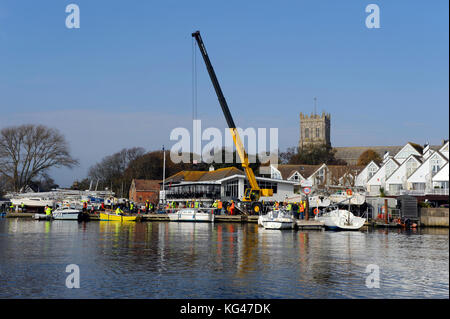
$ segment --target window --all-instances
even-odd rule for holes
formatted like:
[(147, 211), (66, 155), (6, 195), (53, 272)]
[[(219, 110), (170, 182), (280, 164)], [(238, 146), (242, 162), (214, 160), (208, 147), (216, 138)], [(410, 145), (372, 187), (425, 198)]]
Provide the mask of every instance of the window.
[(393, 194), (395, 194), (399, 192), (402, 188), (402, 184), (390, 184), (389, 187), (389, 192)]
[(316, 138), (319, 138), (320, 136), (320, 128), (316, 128)]
[(431, 159), (431, 166), (433, 175), (439, 171), (440, 167), (440, 160), (437, 158), (433, 159)]
[(226, 197), (237, 198), (239, 195), (238, 191), (239, 189), (237, 180), (230, 182), (225, 184), (225, 195)]
[(316, 178), (317, 184), (321, 184), (324, 183), (325, 179), (325, 169), (322, 169), (317, 173)]
[(368, 169), (368, 177), (369, 179), (376, 173), (378, 169), (375, 165), (371, 165)]
[(305, 128), (305, 138), (309, 138), (309, 128)]
[(413, 160), (414, 159), (410, 159), (406, 165), (406, 171), (407, 177), (410, 177), (415, 170), (416, 170), (418, 165), (416, 164), (418, 163)]

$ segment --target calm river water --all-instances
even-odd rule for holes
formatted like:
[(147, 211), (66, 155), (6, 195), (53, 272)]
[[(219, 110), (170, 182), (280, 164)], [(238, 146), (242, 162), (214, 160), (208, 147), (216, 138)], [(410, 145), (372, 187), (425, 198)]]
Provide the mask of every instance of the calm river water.
[[(128, 223), (110, 222), (43, 221), (4, 219), (0, 220), (0, 298), (250, 298), (449, 298), (449, 240), (448, 229), (429, 229), (412, 232), (369, 230), (357, 232), (306, 231), (283, 231), (265, 230), (254, 224), (219, 223), (213, 224), (161, 222)], [(80, 272), (80, 289), (66, 288), (66, 279), (71, 273), (65, 271), (68, 264), (78, 264)], [(379, 267), (379, 288), (367, 288), (366, 276), (375, 276), (376, 272), (366, 270), (368, 265)]]

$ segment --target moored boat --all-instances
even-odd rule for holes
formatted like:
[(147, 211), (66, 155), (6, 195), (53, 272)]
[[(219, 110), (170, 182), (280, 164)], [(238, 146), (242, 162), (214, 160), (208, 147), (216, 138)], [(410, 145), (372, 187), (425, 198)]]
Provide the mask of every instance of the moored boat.
[(293, 229), (295, 224), (294, 218), (291, 212), (281, 209), (276, 209), (278, 210), (273, 210), (264, 215), (260, 215), (258, 219), (258, 224), (266, 229)]
[(176, 221), (197, 222), (214, 222), (214, 214), (210, 213), (210, 209), (206, 210), (197, 209), (189, 208), (186, 208), (170, 213), (167, 214), (169, 218), (170, 221)]
[(81, 217), (82, 211), (77, 209), (73, 209), (68, 207), (61, 207), (63, 208), (59, 208), (52, 212), (52, 215), (53, 219), (58, 220), (77, 220)]
[(365, 224), (365, 219), (361, 217), (354, 216), (349, 210), (339, 209), (335, 209), (321, 214), (315, 217), (316, 220), (324, 222), (324, 226), (329, 229), (342, 230), (358, 230)]

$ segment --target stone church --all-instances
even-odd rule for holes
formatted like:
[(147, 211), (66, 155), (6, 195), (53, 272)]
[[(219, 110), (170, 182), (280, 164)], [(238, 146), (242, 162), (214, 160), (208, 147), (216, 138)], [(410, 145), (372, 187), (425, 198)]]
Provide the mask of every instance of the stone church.
[[(331, 117), (329, 113), (322, 112), (322, 114), (320, 115), (313, 113), (309, 115), (300, 113), (300, 135), (299, 148), (310, 145), (316, 145), (325, 144), (331, 147)], [(388, 151), (390, 155), (394, 155), (404, 146), (357, 146), (355, 147), (333, 147), (336, 151), (335, 156), (338, 159), (344, 160), (349, 165), (356, 165), (359, 157), (366, 150), (371, 149), (378, 153), (382, 159)]]

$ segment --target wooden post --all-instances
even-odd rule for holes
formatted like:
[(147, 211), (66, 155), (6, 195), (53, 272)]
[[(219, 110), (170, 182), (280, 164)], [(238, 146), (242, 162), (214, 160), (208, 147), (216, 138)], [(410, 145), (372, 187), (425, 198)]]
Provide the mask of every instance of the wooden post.
[(388, 199), (385, 199), (384, 205), (385, 207), (385, 224), (388, 224)]

